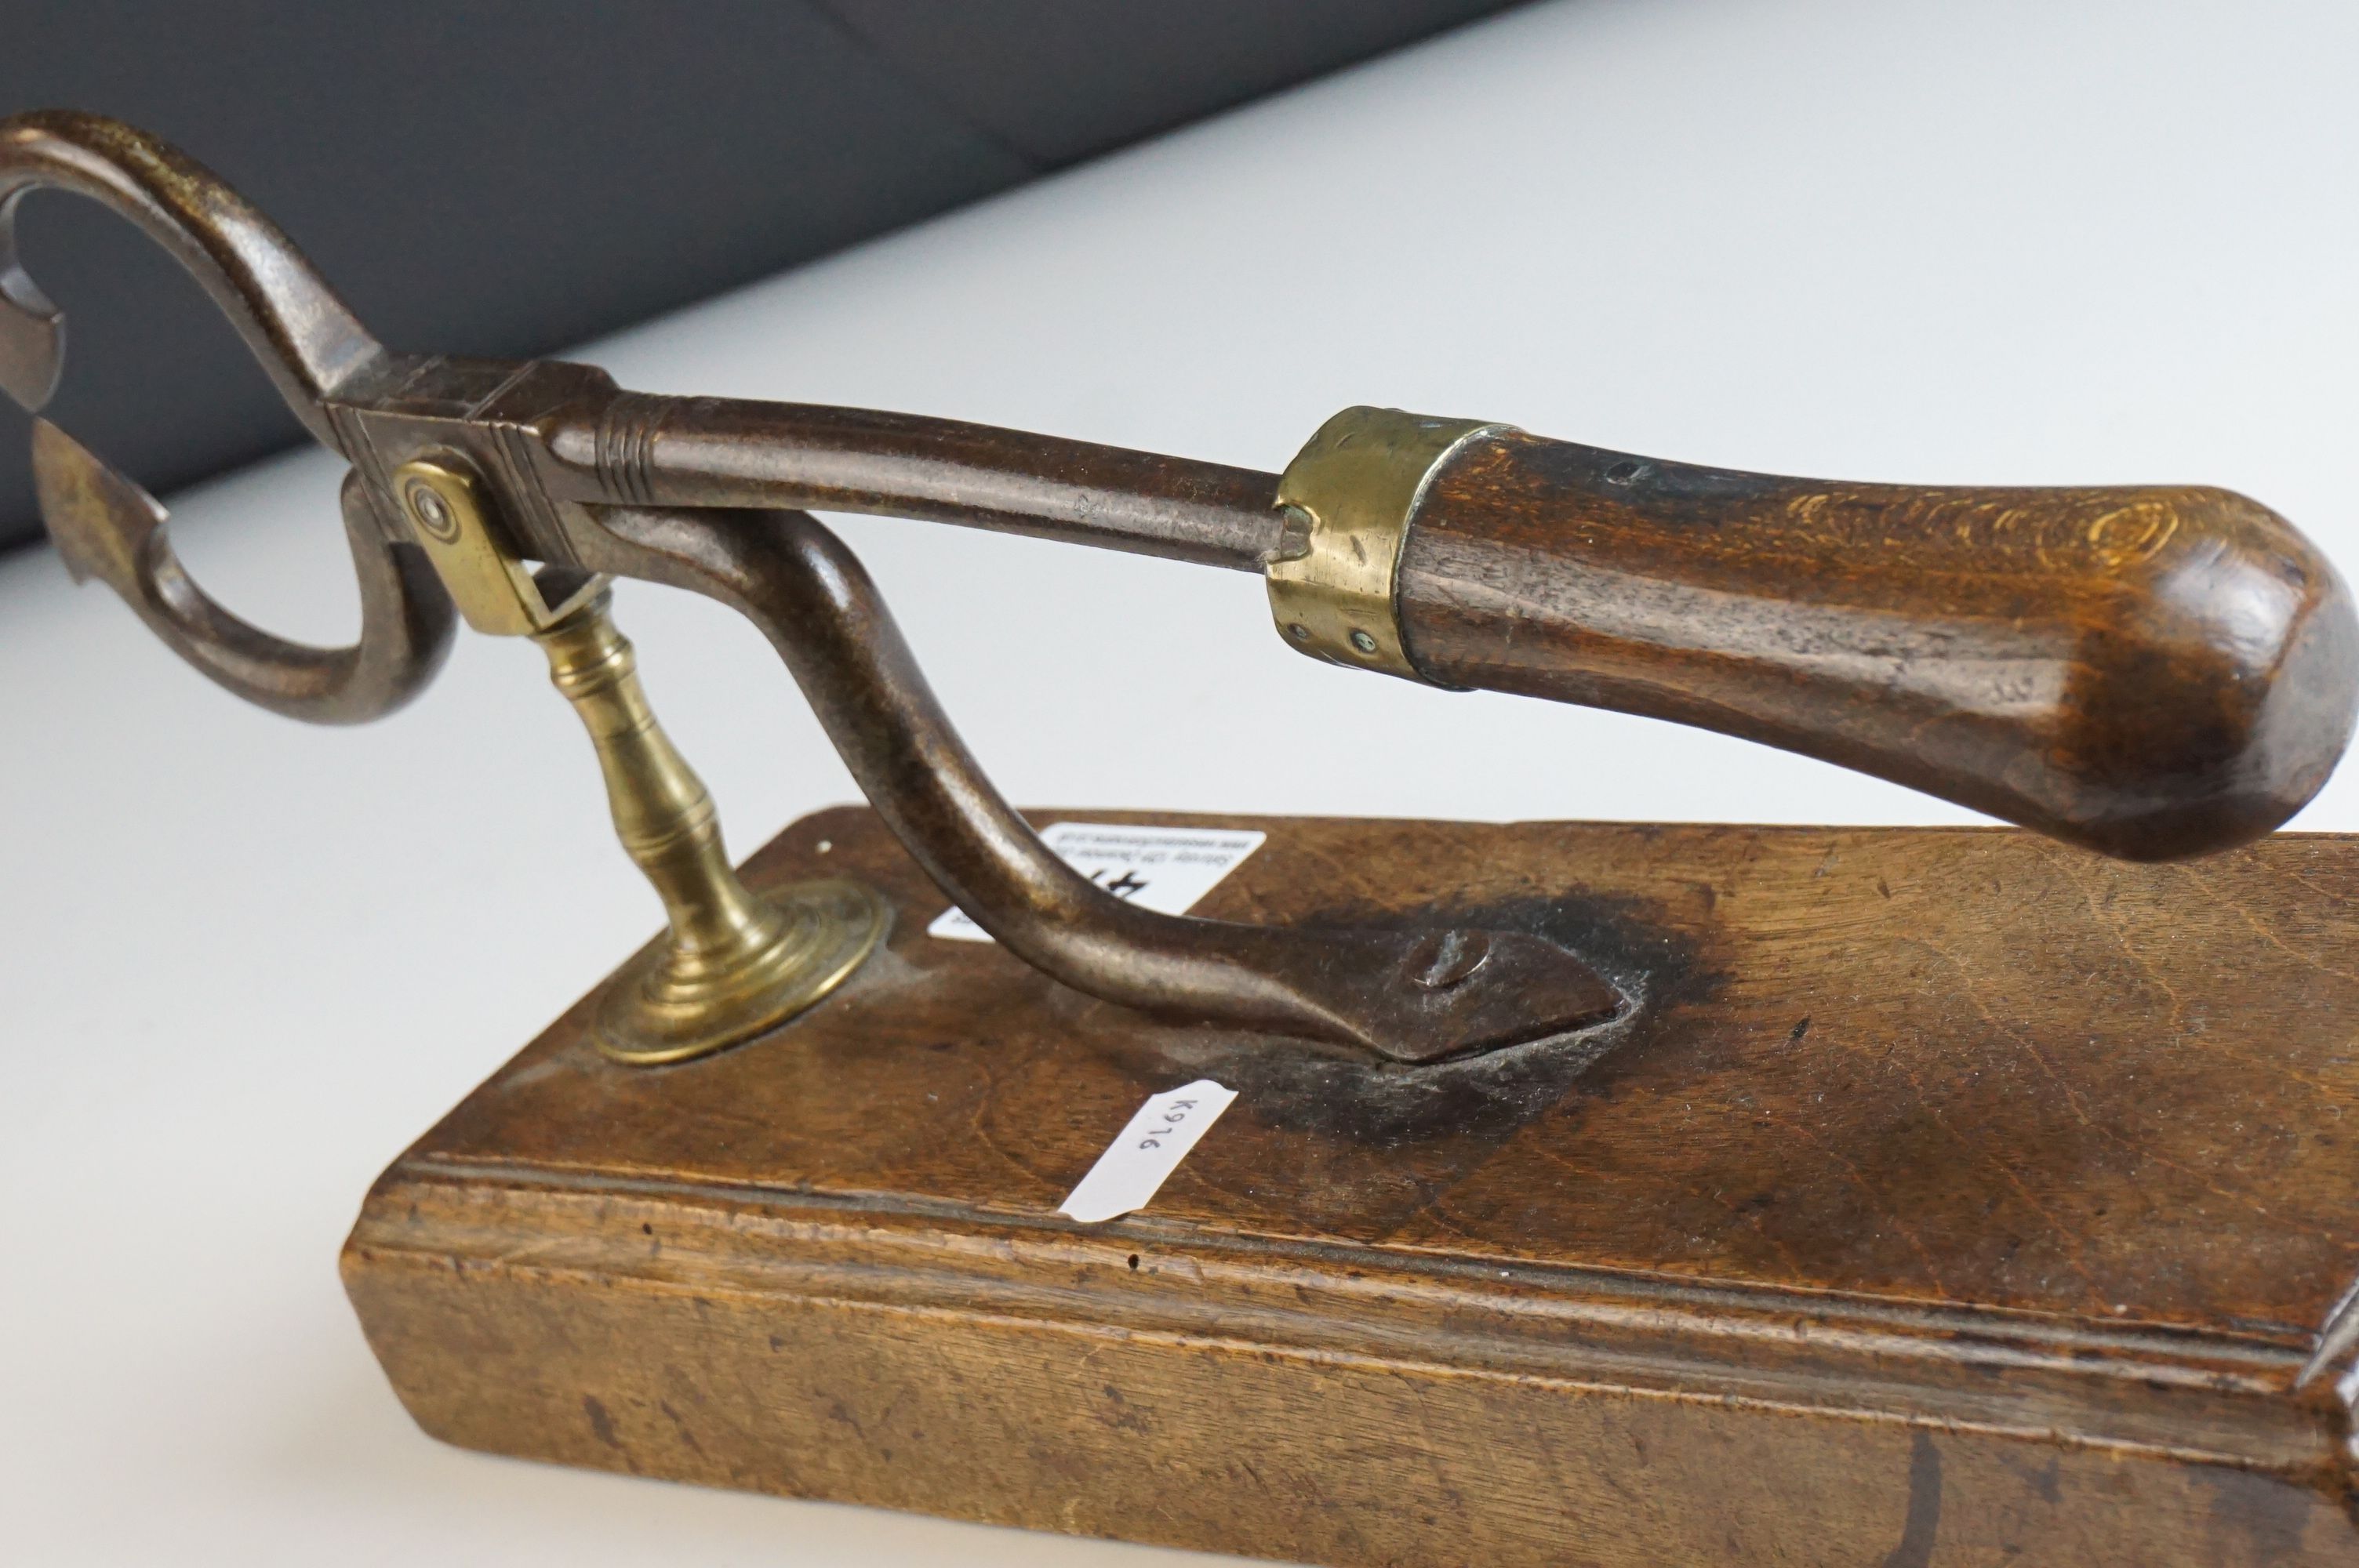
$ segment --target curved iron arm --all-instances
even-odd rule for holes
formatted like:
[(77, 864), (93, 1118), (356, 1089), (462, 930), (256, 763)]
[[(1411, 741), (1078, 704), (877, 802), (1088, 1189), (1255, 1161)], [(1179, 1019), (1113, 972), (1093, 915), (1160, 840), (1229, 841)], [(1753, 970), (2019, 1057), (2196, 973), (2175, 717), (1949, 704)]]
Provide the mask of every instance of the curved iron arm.
[[(324, 402), (387, 357), (281, 232), (210, 172), (154, 138), (101, 116), (46, 111), (0, 124), (0, 387), (32, 412), (51, 397), (61, 372), (65, 319), (17, 262), (13, 220), (25, 194), (45, 188), (74, 191), (132, 221), (171, 253), (225, 312), (290, 408), (318, 440), (343, 451)], [(429, 682), (450, 648), (455, 623), (450, 595), (416, 547), (392, 539), (362, 485), (348, 479), (342, 504), (364, 614), (360, 638), (345, 648), (321, 648), (277, 638), (229, 613), (192, 581), (169, 546), (164, 509), (145, 490), (45, 420), (34, 423), (34, 470), (43, 517), (75, 578), (104, 580), (183, 659), (241, 697), (289, 717), (326, 724), (366, 721), (401, 705)]]
[(357, 473), (348, 473), (341, 491), (342, 512), (359, 589), (363, 631), (349, 647), (324, 648), (285, 640), (258, 629), (216, 603), (187, 573), (168, 542), (165, 511), (147, 492), (117, 473), (44, 418), (34, 421), (33, 466), (42, 512), (66, 566), (78, 582), (95, 577), (114, 589), (159, 639), (206, 676), (250, 702), (293, 719), (320, 723), (356, 723), (380, 717), (412, 698), (438, 673), (454, 641), (456, 620), (451, 598), (417, 546), (387, 544)]
[(1103, 891), (1052, 853), (991, 784), (940, 708), (884, 602), (855, 557), (821, 522), (799, 511), (611, 509), (598, 520), (617, 546), (589, 563), (600, 569), (669, 581), (717, 598), (749, 617), (776, 647), (873, 805), (945, 893), (1019, 957), (1074, 989), (1142, 1010), (1331, 1040), (1408, 1062), (1424, 1062), (1567, 1032), (1614, 1015), (1622, 996), (1565, 949), (1527, 932), (1470, 929), (1386, 930), (1259, 926), (1147, 912)]
[(321, 406), (339, 387), (382, 359), (385, 351), (277, 227), (210, 171), (155, 137), (101, 115), (44, 110), (0, 122), (0, 387), (30, 411), (38, 411), (53, 393), (62, 364), (64, 319), (17, 262), (12, 221), (24, 195), (41, 187), (69, 190), (89, 198), (136, 224), (171, 253), (228, 317), (292, 411), (316, 438), (342, 452), (342, 443)]
[(983, 527), (1259, 574), (1282, 536), (1275, 474), (1063, 438), (900, 413), (760, 401), (621, 393), (546, 430), (547, 481), (568, 499), (663, 507), (734, 507), (867, 513)]

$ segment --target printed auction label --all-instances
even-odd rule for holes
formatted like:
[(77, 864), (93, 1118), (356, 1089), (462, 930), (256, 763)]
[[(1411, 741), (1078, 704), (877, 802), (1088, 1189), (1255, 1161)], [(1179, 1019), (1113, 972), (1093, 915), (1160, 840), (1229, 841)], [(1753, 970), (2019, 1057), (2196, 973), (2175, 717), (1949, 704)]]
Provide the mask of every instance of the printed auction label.
[[(1041, 839), (1066, 862), (1108, 892), (1158, 913), (1182, 914), (1266, 840), (1260, 831), (1111, 824), (1058, 823), (1043, 830)], [(953, 906), (928, 925), (929, 935), (985, 943), (994, 939), (962, 911)]]

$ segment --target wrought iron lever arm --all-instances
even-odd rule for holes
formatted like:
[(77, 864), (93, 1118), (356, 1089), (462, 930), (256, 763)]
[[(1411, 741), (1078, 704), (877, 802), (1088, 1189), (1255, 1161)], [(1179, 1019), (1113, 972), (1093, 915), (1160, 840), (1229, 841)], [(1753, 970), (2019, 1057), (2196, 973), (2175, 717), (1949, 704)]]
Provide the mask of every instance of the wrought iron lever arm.
[(543, 435), (549, 488), (575, 500), (659, 507), (729, 507), (865, 513), (976, 526), (1257, 573), (1280, 541), (1281, 521), (1272, 505), (1277, 476), (1223, 465), (919, 416), (831, 406), (622, 393), (551, 421)]
[(871, 802), (944, 892), (1018, 957), (1082, 991), (1151, 1011), (1330, 1040), (1405, 1061), (1428, 1061), (1570, 1030), (1613, 1016), (1624, 1003), (1617, 990), (1554, 943), (1520, 932), (1448, 927), (1414, 930), (1268, 927), (1149, 913), (1106, 892), (1060, 861), (997, 794), (942, 712), (875, 589), (853, 555), (817, 520), (800, 512), (612, 509), (598, 520), (617, 548), (601, 551), (592, 565), (686, 586), (728, 602), (750, 618), (777, 649)]

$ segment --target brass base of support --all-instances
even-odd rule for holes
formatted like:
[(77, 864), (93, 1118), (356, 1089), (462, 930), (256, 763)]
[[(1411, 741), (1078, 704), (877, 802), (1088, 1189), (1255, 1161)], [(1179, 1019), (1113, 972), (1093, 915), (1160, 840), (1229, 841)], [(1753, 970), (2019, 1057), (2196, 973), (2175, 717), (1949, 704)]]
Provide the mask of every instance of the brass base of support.
[(596, 1046), (608, 1058), (637, 1066), (685, 1061), (735, 1044), (786, 1021), (827, 996), (853, 973), (890, 928), (890, 909), (873, 889), (843, 878), (794, 883), (760, 901), (766, 928), (735, 951), (718, 957), (684, 948), (668, 930), (613, 976), (597, 1005), (593, 1029)]

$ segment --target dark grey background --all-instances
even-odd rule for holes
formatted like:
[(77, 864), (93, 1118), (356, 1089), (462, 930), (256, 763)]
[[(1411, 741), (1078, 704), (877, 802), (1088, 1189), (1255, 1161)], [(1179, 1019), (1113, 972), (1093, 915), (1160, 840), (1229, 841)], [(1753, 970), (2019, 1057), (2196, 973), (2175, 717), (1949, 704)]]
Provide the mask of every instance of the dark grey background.
[[(848, 244), (1510, 5), (1514, 0), (54, 0), (0, 5), (0, 112), (63, 106), (114, 114), (168, 138), (224, 176), (287, 229), (381, 339), (400, 347), (502, 356), (538, 354)], [(71, 317), (67, 375), (51, 416), (153, 490), (163, 492), (297, 441), (299, 431), (218, 315), (152, 243), (88, 202), (39, 193), (19, 216), (27, 267)], [(21, 421), (11, 410), (0, 430), (0, 549), (37, 535)]]

